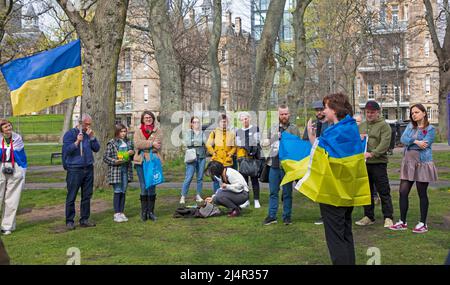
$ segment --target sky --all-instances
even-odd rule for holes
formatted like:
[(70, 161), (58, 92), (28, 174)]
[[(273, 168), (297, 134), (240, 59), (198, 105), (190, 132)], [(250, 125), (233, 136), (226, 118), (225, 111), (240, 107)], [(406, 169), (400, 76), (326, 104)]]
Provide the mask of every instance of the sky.
[[(225, 15), (228, 8), (232, 13), (232, 21), (234, 22), (236, 17), (240, 17), (242, 21), (242, 27), (244, 31), (250, 32), (251, 28), (251, 0), (223, 0), (223, 21), (226, 21)], [(52, 30), (56, 28), (57, 26), (54, 18), (45, 14), (40, 16), (39, 23), (40, 21), (40, 28), (48, 35), (46, 36), (51, 36)], [(43, 9), (35, 2), (33, 5), (37, 13)], [(33, 2), (33, 0), (25, 0), (24, 3), (29, 3)], [(197, 5), (200, 5), (204, 0), (199, 0)], [(24, 14), (26, 10), (26, 6), (23, 10)], [(197, 15), (201, 12), (197, 11)], [(55, 3), (56, 7), (58, 5)]]

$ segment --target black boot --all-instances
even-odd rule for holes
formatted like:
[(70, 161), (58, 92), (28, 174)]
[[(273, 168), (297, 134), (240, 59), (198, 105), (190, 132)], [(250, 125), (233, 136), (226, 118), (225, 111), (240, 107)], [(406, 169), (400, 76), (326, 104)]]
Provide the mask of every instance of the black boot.
[(151, 195), (153, 196), (148, 196), (148, 209), (147, 213), (148, 215), (148, 219), (153, 220), (151, 221), (156, 221), (157, 218), (154, 213), (154, 209), (155, 205), (156, 195)]
[(140, 196), (141, 206), (141, 219), (142, 221), (146, 221), (147, 219), (148, 200), (148, 196), (144, 195), (142, 195)]

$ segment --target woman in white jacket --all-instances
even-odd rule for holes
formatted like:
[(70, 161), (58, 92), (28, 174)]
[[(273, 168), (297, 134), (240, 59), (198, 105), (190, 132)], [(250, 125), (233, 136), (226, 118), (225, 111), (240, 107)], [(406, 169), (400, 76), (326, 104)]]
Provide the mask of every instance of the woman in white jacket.
[(226, 168), (219, 162), (215, 161), (211, 161), (208, 166), (206, 172), (210, 175), (212, 179), (218, 181), (221, 187), (213, 196), (205, 199), (206, 202), (212, 202), (215, 204), (224, 206), (231, 210), (228, 214), (229, 217), (236, 217), (240, 215), (240, 205), (246, 202), (249, 198), (249, 189), (247, 183), (242, 175), (237, 171), (231, 168)]

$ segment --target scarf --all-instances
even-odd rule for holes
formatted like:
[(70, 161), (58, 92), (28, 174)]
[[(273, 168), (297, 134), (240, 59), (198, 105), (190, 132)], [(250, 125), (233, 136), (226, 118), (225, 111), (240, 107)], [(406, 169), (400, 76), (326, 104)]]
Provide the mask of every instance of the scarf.
[(148, 139), (154, 130), (154, 125), (152, 125), (154, 124), (147, 126), (143, 124), (142, 123), (140, 128), (142, 132), (146, 139)]

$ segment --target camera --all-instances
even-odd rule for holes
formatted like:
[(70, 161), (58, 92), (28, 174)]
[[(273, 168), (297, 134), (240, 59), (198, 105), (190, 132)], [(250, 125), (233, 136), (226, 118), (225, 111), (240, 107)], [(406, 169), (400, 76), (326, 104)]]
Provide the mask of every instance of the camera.
[(10, 175), (13, 174), (15, 169), (11, 167), (3, 167), (2, 172), (4, 174)]

